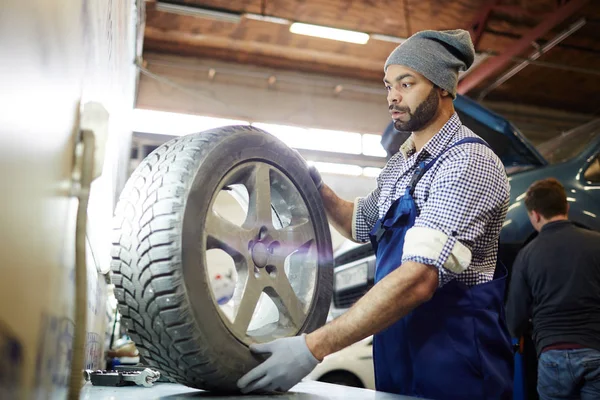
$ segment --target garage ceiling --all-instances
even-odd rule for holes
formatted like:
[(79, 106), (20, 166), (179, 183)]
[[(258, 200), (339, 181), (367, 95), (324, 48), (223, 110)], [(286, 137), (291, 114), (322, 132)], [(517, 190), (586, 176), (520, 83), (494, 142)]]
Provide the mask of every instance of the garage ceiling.
[[(478, 52), (489, 56), (463, 78), (458, 90), (473, 98), (553, 108), (592, 115), (600, 115), (600, 0), (397, 0), (391, 1), (375, 0), (183, 0), (167, 2), (198, 9), (217, 11), (238, 21), (232, 21), (160, 11), (156, 1), (148, 1), (144, 50), (159, 53), (169, 53), (284, 69), (318, 73), (339, 78), (358, 78), (366, 81), (381, 82), (383, 64), (388, 55), (397, 45), (392, 38), (404, 38), (421, 29), (470, 29)], [(363, 45), (297, 35), (289, 32), (289, 24), (273, 22), (260, 17), (273, 17), (292, 22), (300, 22), (368, 33), (372, 38)], [(510, 71), (531, 57), (536, 59), (508, 79), (502, 81)]]

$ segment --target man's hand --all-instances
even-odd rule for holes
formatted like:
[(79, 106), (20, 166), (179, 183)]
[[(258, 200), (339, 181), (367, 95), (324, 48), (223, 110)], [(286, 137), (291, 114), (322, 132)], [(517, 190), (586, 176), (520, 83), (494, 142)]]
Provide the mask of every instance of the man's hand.
[(332, 224), (342, 235), (351, 240), (355, 240), (352, 233), (352, 223), (354, 208), (354, 203), (344, 200), (337, 196), (330, 187), (324, 184), (319, 172), (314, 165), (309, 166), (297, 150), (293, 149), (300, 159), (304, 161), (308, 169), (311, 178), (322, 200), (329, 220)]
[(313, 355), (306, 344), (305, 335), (278, 339), (269, 343), (252, 345), (250, 347), (251, 352), (259, 354), (271, 353), (271, 356), (265, 361), (242, 377), (237, 383), (242, 393), (247, 393), (260, 390), (269, 391), (287, 391), (313, 370), (319, 362)]

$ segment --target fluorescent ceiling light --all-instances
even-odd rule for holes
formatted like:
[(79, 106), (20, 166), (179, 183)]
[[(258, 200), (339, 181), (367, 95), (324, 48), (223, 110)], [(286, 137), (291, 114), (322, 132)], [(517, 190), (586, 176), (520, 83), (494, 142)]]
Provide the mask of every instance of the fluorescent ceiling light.
[(156, 111), (143, 109), (134, 109), (132, 119), (132, 130), (136, 132), (180, 136), (203, 131), (223, 126), (236, 125), (249, 125), (247, 121), (208, 117), (186, 114)]
[(198, 17), (215, 20), (237, 23), (241, 21), (241, 15), (233, 12), (222, 11), (190, 6), (162, 2), (158, 1), (156, 4), (156, 10), (166, 12), (189, 16)]
[(303, 35), (334, 40), (360, 44), (366, 44), (369, 39), (369, 35), (365, 33), (353, 31), (339, 29), (315, 25), (300, 23), (295, 22), (290, 27), (290, 32)]

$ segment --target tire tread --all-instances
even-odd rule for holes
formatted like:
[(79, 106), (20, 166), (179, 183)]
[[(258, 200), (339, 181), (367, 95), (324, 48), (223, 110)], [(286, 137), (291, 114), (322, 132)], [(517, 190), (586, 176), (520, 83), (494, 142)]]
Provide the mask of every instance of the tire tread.
[(198, 344), (196, 328), (188, 304), (184, 299), (178, 252), (180, 241), (178, 228), (182, 225), (183, 195), (187, 192), (192, 176), (192, 172), (208, 150), (206, 145), (218, 134), (209, 132), (175, 139), (159, 147), (140, 164), (128, 181), (120, 198), (115, 217), (111, 267), (113, 274), (112, 280), (123, 321), (141, 354), (149, 364), (162, 371), (175, 380), (189, 386), (207, 389), (218, 388), (219, 381), (224, 378), (214, 367), (216, 362), (207, 357)]

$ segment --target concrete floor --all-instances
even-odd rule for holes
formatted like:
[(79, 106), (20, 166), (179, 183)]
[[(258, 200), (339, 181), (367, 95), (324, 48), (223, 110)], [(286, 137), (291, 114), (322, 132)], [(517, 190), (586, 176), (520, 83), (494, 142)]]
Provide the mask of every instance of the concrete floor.
[(264, 395), (229, 396), (220, 396), (178, 384), (166, 383), (159, 383), (150, 388), (134, 386), (122, 387), (109, 387), (93, 386), (89, 382), (83, 387), (80, 398), (82, 400), (136, 400), (140, 399), (147, 400), (179, 400), (196, 398), (200, 399), (229, 400), (234, 399), (255, 400), (259, 399), (294, 400), (409, 400), (417, 398), (384, 393), (371, 390), (354, 388), (313, 381), (306, 381), (298, 384), (290, 391), (284, 394)]

